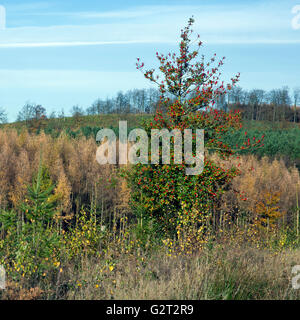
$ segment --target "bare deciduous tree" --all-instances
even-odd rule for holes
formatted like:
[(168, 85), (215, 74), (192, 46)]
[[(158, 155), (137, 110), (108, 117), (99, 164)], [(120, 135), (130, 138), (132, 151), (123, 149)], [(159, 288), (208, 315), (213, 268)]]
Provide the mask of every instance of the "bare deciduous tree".
[(7, 122), (7, 114), (4, 109), (0, 108), (0, 123), (2, 123), (2, 124)]
[(40, 105), (30, 103), (26, 103), (23, 107), (18, 114), (17, 119), (17, 121), (22, 121), (39, 120), (43, 118), (46, 118), (46, 109)]
[(294, 122), (296, 122), (297, 106), (298, 103), (300, 99), (300, 87), (296, 87), (296, 89), (295, 87), (293, 91), (294, 107)]
[(71, 112), (72, 116), (75, 117), (83, 116), (84, 115), (84, 111), (80, 106), (76, 105), (72, 107)]

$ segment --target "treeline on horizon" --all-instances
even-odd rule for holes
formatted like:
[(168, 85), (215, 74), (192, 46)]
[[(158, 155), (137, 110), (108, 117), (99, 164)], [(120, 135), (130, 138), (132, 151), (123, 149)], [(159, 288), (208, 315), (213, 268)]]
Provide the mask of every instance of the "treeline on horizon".
[[(226, 111), (232, 110), (241, 110), (244, 120), (273, 121), (285, 121), (299, 123), (300, 119), (300, 86), (291, 90), (286, 86), (279, 89), (275, 89), (268, 91), (261, 89), (253, 89), (249, 91), (237, 86), (232, 88), (230, 92), (215, 99), (215, 108)], [(134, 89), (125, 92), (119, 91), (114, 98), (98, 99), (93, 104), (85, 109), (78, 105), (74, 105), (69, 112), (72, 117), (78, 117), (88, 115), (115, 114), (150, 114), (154, 113), (158, 107), (160, 94), (157, 89), (149, 88), (151, 89)], [(26, 103), (19, 112), (16, 121), (25, 121), (46, 119), (65, 118), (66, 116), (63, 108), (59, 113), (54, 111), (48, 115), (46, 110), (42, 105), (34, 103)], [(0, 108), (0, 123), (7, 123), (7, 114), (4, 108)]]

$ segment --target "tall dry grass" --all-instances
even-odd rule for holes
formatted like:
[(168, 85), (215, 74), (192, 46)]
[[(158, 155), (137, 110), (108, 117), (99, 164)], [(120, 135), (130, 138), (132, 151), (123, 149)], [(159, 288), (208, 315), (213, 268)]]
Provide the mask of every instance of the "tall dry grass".
[(123, 255), (113, 269), (108, 267), (103, 261), (88, 261), (79, 273), (71, 265), (62, 276), (66, 279), (71, 279), (77, 284), (70, 290), (62, 294), (61, 299), (115, 299), (119, 300), (142, 299), (177, 300), (242, 299), (260, 300), (265, 299), (300, 299), (300, 291), (292, 288), (292, 267), (300, 261), (300, 251), (286, 251), (276, 254), (250, 247), (236, 247), (231, 244), (222, 245), (210, 250), (204, 250), (197, 255), (191, 256), (169, 256), (163, 252), (158, 252), (150, 257)]

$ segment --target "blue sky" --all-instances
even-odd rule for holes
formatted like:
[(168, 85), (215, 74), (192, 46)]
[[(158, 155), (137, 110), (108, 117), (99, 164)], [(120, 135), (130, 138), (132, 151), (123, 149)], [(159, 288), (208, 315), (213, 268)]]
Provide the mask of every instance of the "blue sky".
[(247, 89), (256, 88), (270, 89), (279, 88), (286, 85), (292, 88), (300, 85), (300, 30), (297, 15), (300, 11), (300, 0), (250, 0), (202, 0), (188, 1), (166, 0), (138, 1), (66, 0), (62, 1), (0, 0), (0, 4), (5, 8), (6, 14), (5, 28), (0, 29), (0, 106), (7, 110), (10, 120), (14, 120), (18, 112), (26, 101), (42, 104), (49, 111), (59, 111), (63, 108), (67, 113), (75, 103), (86, 108), (98, 97), (104, 98), (113, 96), (117, 91), (135, 88), (146, 88), (151, 86), (135, 68), (136, 57), (140, 57), (148, 67), (158, 66), (154, 55), (156, 51), (164, 53), (177, 50), (180, 29), (184, 27), (189, 17), (193, 15), (195, 19), (194, 31), (200, 34), (204, 44), (202, 53), (208, 58), (214, 52), (219, 57), (226, 56), (226, 62), (223, 68), (223, 79), (228, 80), (237, 73), (242, 73), (239, 85)]

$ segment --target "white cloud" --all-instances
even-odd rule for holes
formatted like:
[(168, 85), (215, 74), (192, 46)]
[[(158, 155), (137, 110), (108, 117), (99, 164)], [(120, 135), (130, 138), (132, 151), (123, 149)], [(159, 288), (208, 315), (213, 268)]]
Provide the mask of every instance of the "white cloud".
[(198, 23), (205, 30), (217, 29), (237, 31), (236, 28), (248, 30), (267, 29), (279, 29), (283, 27), (289, 28), (289, 24), (286, 21), (286, 15), (290, 16), (290, 6), (287, 4), (278, 4), (266, 1), (252, 5), (248, 3), (242, 3), (236, 4), (230, 3), (214, 5), (202, 1), (200, 5), (153, 5), (133, 7), (125, 10), (105, 11), (101, 12), (97, 11), (85, 12), (46, 12), (38, 13), (38, 15), (66, 16), (75, 18), (88, 19), (105, 19), (97, 22), (109, 23), (107, 19), (130, 19), (137, 18), (135, 21), (136, 24), (148, 24), (152, 22), (153, 25), (158, 21), (173, 25), (178, 24), (178, 20), (174, 20), (175, 16), (181, 20), (194, 15)]
[[(45, 12), (44, 15), (67, 15), (72, 16), (74, 25), (69, 25), (41, 27), (31, 27), (9, 28), (4, 31), (0, 31), (0, 48), (72, 46), (102, 45), (117, 44), (146, 43), (156, 42), (173, 43), (177, 42), (180, 29), (184, 26), (191, 15), (195, 16), (195, 31), (201, 34), (204, 43), (217, 43), (224, 44), (228, 43), (253, 44), (259, 43), (272, 44), (299, 43), (300, 35), (292, 31), (291, 24), (291, 14), (289, 5), (281, 5), (266, 2), (253, 6), (249, 4), (213, 6), (214, 5), (143, 6), (122, 10), (102, 12), (82, 12), (68, 13), (64, 12), (58, 13)], [(82, 19), (92, 19), (98, 24), (88, 25), (82, 25)]]
[(62, 47), (83, 46), (114, 45), (118, 45), (123, 44), (125, 45), (141, 43), (152, 43), (152, 41), (143, 41), (139, 40), (141, 41), (87, 41), (83, 41), (57, 42), (47, 42), (25, 43), (12, 43), (0, 44), (0, 48), (26, 48), (45, 47)]

